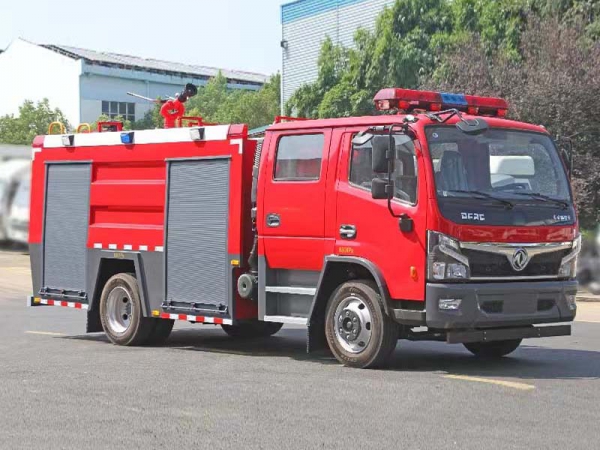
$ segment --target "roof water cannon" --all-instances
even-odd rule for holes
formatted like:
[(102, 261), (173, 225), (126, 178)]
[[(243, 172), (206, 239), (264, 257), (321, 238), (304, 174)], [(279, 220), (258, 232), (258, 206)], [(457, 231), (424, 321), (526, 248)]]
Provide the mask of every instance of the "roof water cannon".
[(198, 91), (196, 86), (190, 83), (185, 85), (184, 90), (180, 93), (176, 94), (176, 98), (170, 98), (167, 100), (157, 99), (153, 99), (131, 92), (127, 92), (128, 95), (155, 103), (161, 104), (160, 114), (164, 119), (164, 128), (174, 128), (180, 125), (185, 113), (185, 108), (184, 103), (190, 98), (196, 95)]
[(437, 112), (450, 109), (455, 109), (473, 115), (483, 115), (501, 117), (505, 117), (508, 109), (508, 104), (505, 100), (500, 98), (486, 97), (430, 91), (425, 91), (397, 88), (387, 88), (379, 91), (374, 98), (376, 109), (380, 111), (388, 111), (397, 109), (407, 112), (420, 109), (421, 110)]
[(189, 82), (182, 92), (176, 95), (176, 99), (171, 99), (167, 101), (161, 106), (160, 113), (164, 119), (164, 128), (173, 128), (177, 126), (177, 122), (181, 120), (185, 113), (185, 107), (184, 103), (190, 98), (197, 94), (197, 87)]

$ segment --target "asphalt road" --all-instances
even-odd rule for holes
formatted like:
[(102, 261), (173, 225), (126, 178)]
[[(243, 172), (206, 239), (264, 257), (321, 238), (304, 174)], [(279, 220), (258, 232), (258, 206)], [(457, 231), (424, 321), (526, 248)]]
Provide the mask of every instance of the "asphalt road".
[(462, 347), (436, 343), (400, 342), (388, 370), (355, 370), (342, 367), (328, 355), (306, 356), (303, 328), (285, 328), (273, 338), (240, 343), (230, 339), (220, 329), (210, 325), (178, 324), (166, 346), (157, 348), (124, 348), (111, 345), (102, 334), (84, 335), (85, 312), (57, 307), (25, 308), (25, 297), (30, 291), (26, 256), (0, 251), (0, 449), (176, 449), (360, 449), (595, 449), (600, 447), (599, 415), (600, 405), (600, 303), (582, 303), (572, 337), (528, 340), (513, 356), (497, 362), (483, 362), (472, 357)]

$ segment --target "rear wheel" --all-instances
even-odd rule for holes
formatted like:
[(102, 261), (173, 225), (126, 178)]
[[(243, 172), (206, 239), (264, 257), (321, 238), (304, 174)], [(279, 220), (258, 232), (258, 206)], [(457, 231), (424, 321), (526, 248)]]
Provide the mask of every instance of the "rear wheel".
[(100, 301), (100, 316), (103, 328), (108, 338), (115, 344), (127, 346), (141, 345), (146, 342), (154, 327), (153, 319), (143, 316), (142, 307), (137, 280), (133, 274), (121, 273), (110, 278), (104, 287)]
[(372, 368), (382, 366), (396, 346), (398, 339), (398, 326), (384, 311), (382, 300), (377, 287), (374, 283), (368, 280), (345, 282), (332, 295), (327, 305), (326, 316), (325, 332), (329, 347), (336, 358), (344, 365), (359, 368)]
[(499, 358), (508, 355), (517, 349), (521, 343), (523, 339), (517, 339), (515, 340), (510, 340), (486, 342), (466, 343), (464, 344), (465, 348), (476, 356), (484, 358)]
[(234, 325), (221, 325), (223, 330), (230, 336), (236, 338), (249, 338), (268, 337), (273, 335), (279, 331), (282, 327), (283, 323), (274, 322), (252, 321), (244, 322)]

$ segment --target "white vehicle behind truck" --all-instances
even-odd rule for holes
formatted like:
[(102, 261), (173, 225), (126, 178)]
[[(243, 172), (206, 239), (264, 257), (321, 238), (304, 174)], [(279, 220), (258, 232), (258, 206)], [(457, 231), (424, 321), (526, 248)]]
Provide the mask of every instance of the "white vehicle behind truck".
[(19, 183), (25, 178), (30, 178), (31, 161), (22, 159), (13, 159), (0, 164), (0, 242), (4, 241), (8, 239), (8, 217)]
[(30, 180), (29, 173), (23, 176), (18, 185), (9, 213), (7, 223), (7, 232), (8, 240), (23, 245), (27, 245), (28, 241), (29, 227), (29, 214)]

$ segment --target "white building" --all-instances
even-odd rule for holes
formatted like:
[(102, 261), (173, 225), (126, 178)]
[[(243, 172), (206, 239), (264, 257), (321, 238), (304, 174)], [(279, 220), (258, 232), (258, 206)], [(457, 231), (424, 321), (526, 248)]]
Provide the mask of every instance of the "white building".
[(126, 92), (135, 92), (150, 98), (164, 97), (179, 92), (186, 83), (193, 83), (198, 86), (203, 86), (220, 71), (227, 78), (230, 89), (259, 89), (269, 78), (262, 74), (183, 64), (56, 45), (39, 45), (17, 38), (0, 55), (0, 115), (17, 113), (24, 100), (38, 101), (47, 97), (51, 106), (62, 111), (72, 126), (87, 122), (94, 122), (103, 113), (112, 117), (120, 115), (130, 120), (140, 120), (153, 105), (149, 102), (129, 96)]
[(316, 80), (318, 72), (317, 63), (321, 47), (324, 40), (328, 36), (336, 43), (349, 47), (353, 47), (353, 38), (357, 29), (362, 28), (372, 31), (375, 27), (377, 16), (383, 11), (384, 7), (393, 5), (396, 0), (298, 0), (281, 6), (282, 36), (282, 99), (284, 104), (301, 85)]

